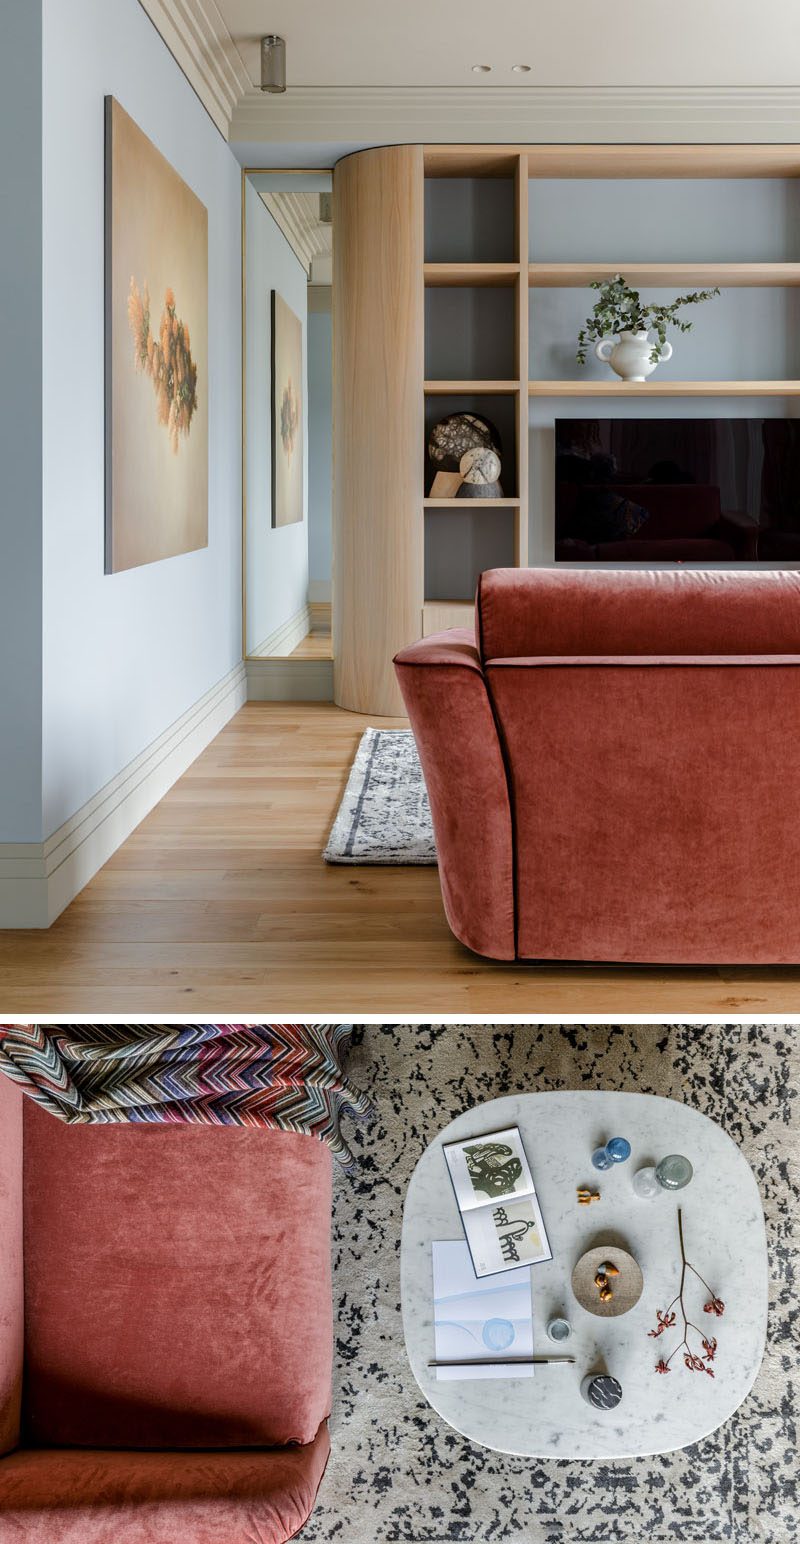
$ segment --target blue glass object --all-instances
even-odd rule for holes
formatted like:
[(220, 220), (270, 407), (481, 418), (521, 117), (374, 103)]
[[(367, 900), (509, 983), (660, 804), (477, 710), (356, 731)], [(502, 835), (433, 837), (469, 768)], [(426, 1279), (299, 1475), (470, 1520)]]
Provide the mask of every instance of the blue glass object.
[(608, 1154), (615, 1163), (620, 1163), (625, 1161), (630, 1157), (631, 1151), (631, 1144), (625, 1139), (621, 1137), (614, 1137), (607, 1142), (606, 1150)]
[(656, 1179), (663, 1189), (674, 1191), (685, 1187), (691, 1180), (693, 1176), (693, 1167), (689, 1160), (681, 1155), (673, 1154), (667, 1156), (660, 1161), (656, 1167), (655, 1172)]
[(594, 1167), (599, 1170), (609, 1170), (613, 1165), (614, 1160), (608, 1153), (607, 1147), (603, 1146), (596, 1149), (592, 1154), (591, 1161)]

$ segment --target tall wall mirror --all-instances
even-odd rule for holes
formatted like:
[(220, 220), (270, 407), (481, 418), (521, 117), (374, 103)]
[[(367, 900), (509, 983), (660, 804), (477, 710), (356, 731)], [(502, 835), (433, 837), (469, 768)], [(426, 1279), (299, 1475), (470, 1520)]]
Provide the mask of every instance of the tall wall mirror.
[(246, 171), (243, 180), (243, 346), (244, 476), (243, 499), (244, 576), (243, 644), (247, 658), (331, 658), (332, 308), (332, 171)]

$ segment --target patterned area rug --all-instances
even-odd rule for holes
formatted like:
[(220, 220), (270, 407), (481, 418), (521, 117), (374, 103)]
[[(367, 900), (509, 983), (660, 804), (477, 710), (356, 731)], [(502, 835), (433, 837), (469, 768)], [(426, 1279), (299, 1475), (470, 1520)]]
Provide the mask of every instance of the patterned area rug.
[(389, 730), (368, 728), (363, 735), (350, 772), (346, 789), (323, 855), (326, 862), (345, 864), (418, 864), (435, 865), (437, 861), (428, 799), (413, 736), (410, 730)]
[[(738, 1026), (367, 1026), (357, 1030), (348, 1071), (378, 1104), (378, 1120), (365, 1132), (356, 1132), (353, 1145), (361, 1160), (360, 1179), (337, 1178), (334, 1211), (334, 1291), (337, 1361), (330, 1464), (303, 1539), (364, 1544), (377, 1540), (419, 1544), (502, 1544), (722, 1544), (793, 1544), (800, 1536), (800, 1491), (796, 1451), (800, 1370), (800, 1132), (798, 1128), (800, 1037), (791, 1026)], [(468, 1105), (514, 1090), (601, 1087), (663, 1094), (690, 1104), (717, 1120), (744, 1151), (759, 1181), (767, 1221), (771, 1290), (767, 1353), (753, 1392), (732, 1419), (700, 1445), (676, 1453), (619, 1462), (514, 1459), (473, 1445), (444, 1424), (420, 1394), (405, 1357), (400, 1312), (399, 1257), (403, 1198), (416, 1161), (433, 1134)]]

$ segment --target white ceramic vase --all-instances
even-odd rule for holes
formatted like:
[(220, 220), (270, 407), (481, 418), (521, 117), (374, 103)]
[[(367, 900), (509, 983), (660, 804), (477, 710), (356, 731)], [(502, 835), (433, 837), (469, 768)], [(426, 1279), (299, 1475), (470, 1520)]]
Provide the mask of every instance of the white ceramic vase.
[(653, 345), (646, 331), (633, 332), (623, 331), (617, 336), (603, 339), (595, 345), (596, 357), (607, 364), (625, 381), (643, 382), (653, 373), (658, 362), (665, 362), (671, 358), (673, 351), (670, 342), (665, 342), (655, 361), (651, 356)]

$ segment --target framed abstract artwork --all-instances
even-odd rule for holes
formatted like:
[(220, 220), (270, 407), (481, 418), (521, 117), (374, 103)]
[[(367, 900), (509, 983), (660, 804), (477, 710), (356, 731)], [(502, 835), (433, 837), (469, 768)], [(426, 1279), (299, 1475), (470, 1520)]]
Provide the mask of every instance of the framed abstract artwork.
[(106, 359), (105, 572), (114, 573), (208, 546), (208, 218), (205, 206), (114, 98), (105, 100), (105, 341)]
[(280, 527), (303, 521), (304, 516), (303, 419), (303, 346), (301, 321), (274, 289), (271, 296), (272, 506), (272, 527)]

